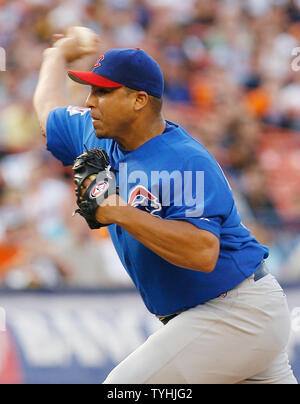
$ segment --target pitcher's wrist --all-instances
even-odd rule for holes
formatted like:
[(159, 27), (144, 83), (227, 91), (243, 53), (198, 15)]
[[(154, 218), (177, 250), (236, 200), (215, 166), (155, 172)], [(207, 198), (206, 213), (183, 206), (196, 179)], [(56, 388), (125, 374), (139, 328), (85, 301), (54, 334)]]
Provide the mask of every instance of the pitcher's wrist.
[(52, 47), (46, 49), (43, 54), (44, 59), (53, 58), (57, 58), (62, 60), (67, 64), (66, 58), (65, 57), (62, 51), (59, 47)]

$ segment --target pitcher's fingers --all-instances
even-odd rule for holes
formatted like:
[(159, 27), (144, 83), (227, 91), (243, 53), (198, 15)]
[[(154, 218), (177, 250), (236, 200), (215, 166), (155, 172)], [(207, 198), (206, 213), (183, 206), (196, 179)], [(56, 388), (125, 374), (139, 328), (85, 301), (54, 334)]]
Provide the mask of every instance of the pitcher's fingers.
[(98, 53), (100, 49), (100, 41), (98, 37), (95, 37), (94, 42), (91, 46), (85, 47), (80, 46), (80, 50), (83, 55), (89, 55), (94, 53)]
[(51, 41), (52, 46), (59, 40), (65, 37), (64, 36), (63, 34), (53, 34), (52, 37), (52, 43)]

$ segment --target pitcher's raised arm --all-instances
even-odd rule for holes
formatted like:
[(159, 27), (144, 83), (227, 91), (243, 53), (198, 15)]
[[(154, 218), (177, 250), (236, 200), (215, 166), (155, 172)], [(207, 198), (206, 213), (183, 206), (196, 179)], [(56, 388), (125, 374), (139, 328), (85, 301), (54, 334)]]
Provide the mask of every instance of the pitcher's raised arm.
[(88, 45), (87, 43), (83, 44), (78, 35), (78, 31), (74, 30), (70, 36), (65, 37), (62, 35), (56, 36), (58, 40), (54, 43), (53, 47), (49, 48), (44, 51), (43, 59), (38, 84), (34, 94), (33, 101), (34, 107), (38, 117), (42, 130), (43, 135), (46, 136), (46, 125), (48, 116), (51, 110), (60, 107), (64, 107), (70, 104), (66, 82), (66, 73), (68, 64), (84, 56), (95, 53), (96, 54), (99, 43), (99, 38), (94, 33), (93, 42)]

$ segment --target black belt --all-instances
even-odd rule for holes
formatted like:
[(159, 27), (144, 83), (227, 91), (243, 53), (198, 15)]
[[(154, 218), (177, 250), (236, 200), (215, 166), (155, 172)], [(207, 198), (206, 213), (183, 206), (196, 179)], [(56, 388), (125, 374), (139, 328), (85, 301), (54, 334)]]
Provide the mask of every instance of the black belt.
[[(264, 277), (269, 274), (265, 264), (265, 261), (263, 261), (258, 269), (254, 274), (254, 282), (256, 282)], [(165, 325), (171, 320), (180, 314), (190, 309), (191, 308), (187, 308), (172, 314), (164, 316), (157, 315), (157, 318)]]

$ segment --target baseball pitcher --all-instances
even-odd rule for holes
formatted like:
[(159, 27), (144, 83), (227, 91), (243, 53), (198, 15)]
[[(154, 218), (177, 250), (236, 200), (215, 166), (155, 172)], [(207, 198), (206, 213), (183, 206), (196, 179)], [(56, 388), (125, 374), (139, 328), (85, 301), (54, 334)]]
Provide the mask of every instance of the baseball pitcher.
[[(164, 84), (162, 71), (156, 61), (142, 49), (111, 49), (99, 58), (91, 72), (68, 71), (68, 63), (83, 56), (84, 51), (72, 37), (60, 39), (45, 52), (38, 85), (34, 97), (34, 105), (47, 141), (47, 149), (66, 166), (73, 166), (78, 208), (76, 212), (84, 218), (91, 229), (107, 226), (119, 257), (135, 285), (148, 310), (159, 318), (164, 325), (142, 345), (109, 374), (105, 383), (122, 384), (186, 384), (297, 384), (290, 366), (286, 350), (290, 331), (290, 319), (286, 298), (280, 285), (267, 270), (265, 262), (269, 254), (268, 248), (260, 244), (242, 223), (229, 185), (218, 163), (206, 149), (177, 124), (166, 120), (161, 113)], [(74, 81), (91, 87), (85, 108), (69, 106), (65, 84), (66, 73)]]

